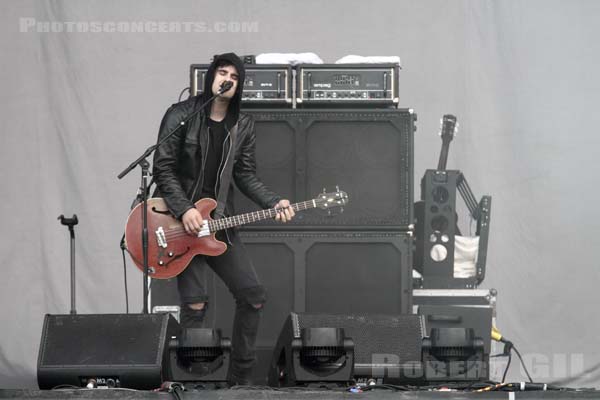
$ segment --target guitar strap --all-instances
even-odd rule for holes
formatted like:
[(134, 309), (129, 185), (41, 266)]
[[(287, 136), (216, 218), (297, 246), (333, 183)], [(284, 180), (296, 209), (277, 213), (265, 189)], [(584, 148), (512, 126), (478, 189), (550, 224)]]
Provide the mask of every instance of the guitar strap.
[(219, 191), (217, 195), (217, 206), (214, 212), (214, 219), (221, 219), (224, 215), (224, 210), (226, 206), (227, 199), (230, 186), (235, 155), (235, 154), (232, 155), (235, 151), (237, 140), (238, 123), (236, 123), (229, 132), (230, 136), (230, 146), (228, 150), (229, 154), (220, 176), (225, 178), (223, 181), (219, 182)]

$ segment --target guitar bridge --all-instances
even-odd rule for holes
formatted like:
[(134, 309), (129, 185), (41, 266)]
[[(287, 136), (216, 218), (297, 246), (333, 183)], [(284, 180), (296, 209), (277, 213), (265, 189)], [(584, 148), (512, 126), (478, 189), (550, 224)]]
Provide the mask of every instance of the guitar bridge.
[(167, 248), (167, 243), (165, 233), (163, 228), (161, 225), (155, 232), (157, 240), (158, 246), (163, 248)]

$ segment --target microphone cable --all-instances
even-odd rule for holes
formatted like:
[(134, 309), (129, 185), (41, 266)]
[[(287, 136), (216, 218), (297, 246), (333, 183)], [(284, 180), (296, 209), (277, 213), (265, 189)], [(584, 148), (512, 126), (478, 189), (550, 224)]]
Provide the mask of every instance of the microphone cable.
[(524, 370), (529, 380), (529, 383), (534, 383), (529, 373), (525, 363), (520, 353), (514, 344), (510, 341), (505, 338), (495, 326), (493, 326), (491, 332), (491, 338), (496, 341), (500, 342), (504, 344), (504, 352), (493, 357), (508, 356), (508, 360), (502, 379), (502, 383), (506, 383), (506, 377), (511, 363), (512, 357), (512, 351), (514, 350), (517, 355)]

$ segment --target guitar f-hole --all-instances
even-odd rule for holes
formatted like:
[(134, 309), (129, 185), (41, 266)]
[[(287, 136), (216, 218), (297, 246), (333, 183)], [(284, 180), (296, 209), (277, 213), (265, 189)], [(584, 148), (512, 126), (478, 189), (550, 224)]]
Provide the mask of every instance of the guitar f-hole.
[(158, 210), (154, 205), (151, 209), (151, 211), (156, 213), (166, 215), (170, 215), (171, 213), (167, 210)]

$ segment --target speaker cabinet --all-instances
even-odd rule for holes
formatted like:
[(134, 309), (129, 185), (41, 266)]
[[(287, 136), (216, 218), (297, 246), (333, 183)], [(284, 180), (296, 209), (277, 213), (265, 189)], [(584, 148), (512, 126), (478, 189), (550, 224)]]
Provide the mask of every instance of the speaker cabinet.
[(177, 334), (178, 326), (174, 319), (166, 314), (101, 314), (93, 315), (45, 315), (37, 367), (39, 389), (51, 389), (60, 385), (70, 385), (84, 387), (90, 382), (95, 382), (99, 385), (137, 389), (154, 389), (160, 387), (167, 354), (168, 338)]
[[(246, 232), (240, 233), (258, 275), (268, 292), (268, 300), (264, 308), (257, 340), (259, 354), (271, 354), (282, 325), (291, 311), (299, 311), (337, 313), (373, 313), (408, 314), (412, 312), (412, 263), (413, 237), (405, 233), (393, 232), (357, 232), (353, 231), (335, 232)], [(205, 326), (223, 329), (224, 336), (231, 336), (231, 326), (235, 307), (233, 298), (226, 287), (211, 270), (207, 269), (205, 276), (210, 299)], [(152, 306), (179, 304), (175, 279), (153, 281), (151, 294)], [(266, 377), (266, 370), (258, 368), (257, 379)], [(268, 360), (259, 360), (259, 364), (266, 368)]]
[(423, 276), (423, 288), (452, 288), (455, 284), (461, 286), (462, 282), (454, 283), (454, 257), (456, 226), (456, 202), (457, 180), (460, 175), (459, 171), (448, 170), (444, 171), (436, 170), (427, 170), (421, 182), (421, 193), (422, 201), (416, 204), (415, 208), (416, 222), (416, 244), (415, 267)]
[[(394, 109), (376, 110), (244, 110), (255, 119), (257, 174), (265, 184), (281, 195), (295, 202), (312, 199), (325, 188), (332, 192), (336, 185), (349, 194), (350, 201), (344, 212), (331, 218), (317, 209), (299, 213), (291, 223), (283, 225), (270, 220), (246, 226), (250, 230), (266, 226), (272, 229), (286, 229), (297, 227), (315, 227), (329, 226), (358, 230), (375, 228), (407, 230), (412, 223), (413, 193), (413, 138), (416, 116), (411, 110)], [(237, 214), (256, 210), (257, 206), (236, 190), (235, 203)]]
[(396, 381), (419, 380), (423, 378), (423, 371), (421, 362), (422, 356), (423, 323), (421, 318), (416, 315), (347, 314), (309, 313), (291, 313), (285, 321), (274, 351), (269, 370), (269, 385), (274, 386), (280, 386), (281, 379), (292, 372), (284, 370), (291, 364), (286, 358), (291, 354), (289, 347), (294, 339), (300, 339), (304, 330), (311, 328), (341, 328), (354, 345), (354, 378), (386, 378), (388, 382)]

